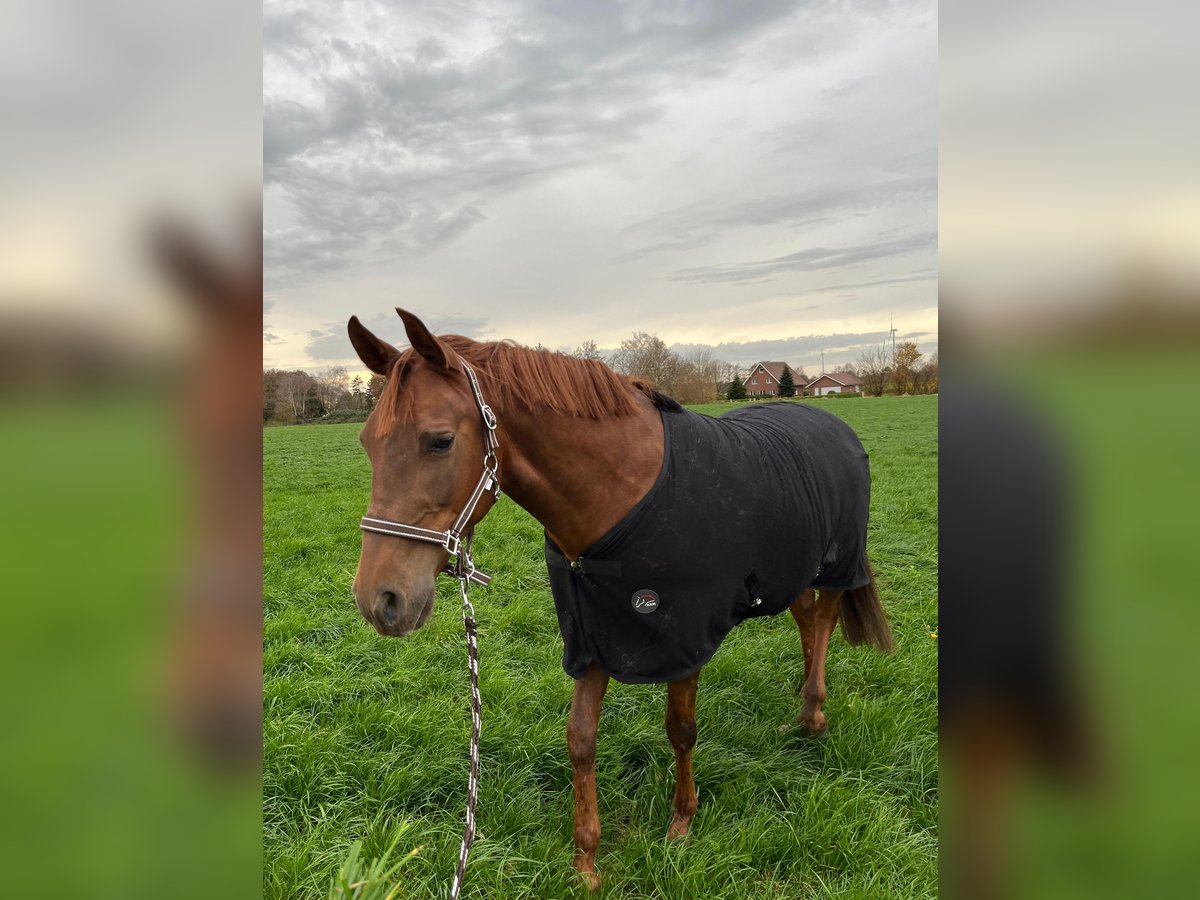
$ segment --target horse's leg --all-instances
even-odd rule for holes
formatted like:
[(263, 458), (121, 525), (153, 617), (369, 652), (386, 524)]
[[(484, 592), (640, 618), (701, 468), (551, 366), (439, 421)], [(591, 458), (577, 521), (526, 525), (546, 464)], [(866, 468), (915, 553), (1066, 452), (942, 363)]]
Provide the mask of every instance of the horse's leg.
[(698, 671), (688, 678), (668, 684), (668, 705), (666, 717), (666, 732), (676, 754), (676, 786), (674, 804), (674, 816), (667, 835), (669, 839), (681, 838), (686, 835), (698, 804), (691, 766), (691, 752), (696, 740), (695, 699), (699, 675)]
[(813, 615), (815, 611), (816, 599), (816, 591), (812, 588), (806, 588), (789, 609), (800, 630), (803, 652), (804, 677), (806, 682), (810, 672), (813, 649)]
[(827, 722), (821, 708), (826, 696), (824, 670), (825, 660), (828, 643), (837, 621), (842, 592), (822, 590), (817, 597), (810, 587), (792, 605), (790, 609), (800, 628), (805, 660), (805, 680), (802, 691), (803, 705), (797, 720), (811, 734), (820, 734), (825, 730)]
[(595, 870), (595, 855), (598, 847), (601, 829), (598, 815), (595, 773), (595, 759), (597, 727), (602, 701), (608, 685), (609, 676), (593, 665), (585, 675), (575, 681), (567, 733), (574, 783), (574, 834), (575, 854), (574, 863), (591, 891), (600, 886), (600, 879)]

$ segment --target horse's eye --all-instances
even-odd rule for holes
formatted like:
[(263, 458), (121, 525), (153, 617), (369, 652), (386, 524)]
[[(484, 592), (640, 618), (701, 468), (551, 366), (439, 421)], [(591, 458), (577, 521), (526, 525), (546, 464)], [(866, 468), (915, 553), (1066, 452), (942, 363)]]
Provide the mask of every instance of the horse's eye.
[(453, 445), (454, 441), (454, 434), (442, 434), (432, 438), (429, 445), (429, 451), (433, 453), (447, 453)]

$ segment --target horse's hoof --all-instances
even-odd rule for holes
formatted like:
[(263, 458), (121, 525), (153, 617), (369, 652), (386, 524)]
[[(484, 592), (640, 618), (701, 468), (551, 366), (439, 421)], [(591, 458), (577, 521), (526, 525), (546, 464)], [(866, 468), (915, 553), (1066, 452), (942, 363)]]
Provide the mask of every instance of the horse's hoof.
[(797, 720), (798, 725), (810, 736), (815, 737), (823, 735), (827, 729), (827, 719), (821, 711), (816, 711), (807, 715), (802, 712)]
[(601, 885), (601, 878), (594, 870), (594, 852), (589, 854), (578, 853), (573, 861), (573, 865), (589, 891), (594, 891)]
[(684, 838), (688, 835), (691, 818), (686, 819), (676, 816), (669, 827), (667, 834), (667, 840), (679, 840)]
[(580, 871), (579, 874), (589, 892), (596, 891), (601, 885), (602, 881), (599, 875), (594, 871)]

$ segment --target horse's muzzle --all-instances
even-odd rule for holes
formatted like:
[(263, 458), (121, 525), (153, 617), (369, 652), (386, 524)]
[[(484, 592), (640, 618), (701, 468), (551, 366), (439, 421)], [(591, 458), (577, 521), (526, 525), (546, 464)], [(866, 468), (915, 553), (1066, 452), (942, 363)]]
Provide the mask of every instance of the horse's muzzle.
[(429, 617), (433, 607), (434, 593), (433, 589), (423, 592), (418, 598), (409, 598), (402, 591), (389, 589), (380, 589), (367, 605), (356, 597), (360, 611), (381, 635), (397, 637), (405, 636), (423, 625)]

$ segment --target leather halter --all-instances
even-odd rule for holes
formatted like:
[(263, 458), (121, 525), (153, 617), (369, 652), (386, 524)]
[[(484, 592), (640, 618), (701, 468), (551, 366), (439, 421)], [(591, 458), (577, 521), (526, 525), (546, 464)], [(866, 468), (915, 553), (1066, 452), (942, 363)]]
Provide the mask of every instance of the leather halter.
[(443, 532), (369, 516), (362, 517), (360, 528), (365, 531), (436, 544), (447, 550), (455, 558), (440, 570), (457, 578), (485, 585), (491, 580), (489, 576), (475, 569), (471, 555), (473, 531), (470, 521), (479, 502), (486, 492), (499, 497), (497, 421), (493, 411), (485, 401), (474, 372), (466, 362), (460, 360), (485, 428), (483, 436), (485, 452), (482, 473), (469, 499), (452, 525)]

